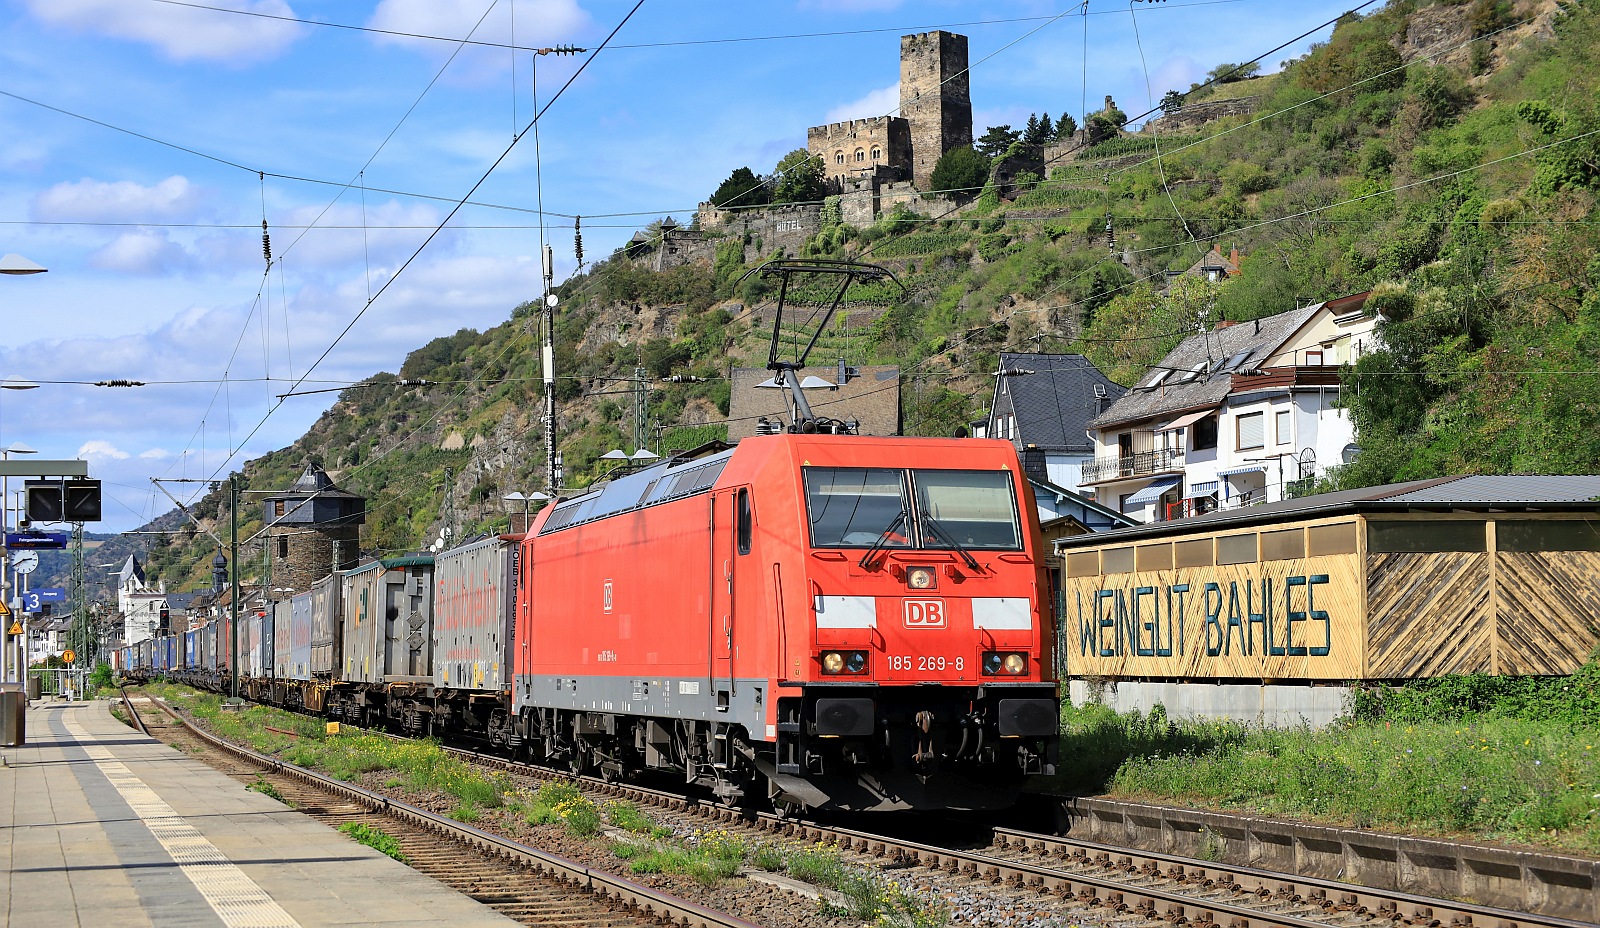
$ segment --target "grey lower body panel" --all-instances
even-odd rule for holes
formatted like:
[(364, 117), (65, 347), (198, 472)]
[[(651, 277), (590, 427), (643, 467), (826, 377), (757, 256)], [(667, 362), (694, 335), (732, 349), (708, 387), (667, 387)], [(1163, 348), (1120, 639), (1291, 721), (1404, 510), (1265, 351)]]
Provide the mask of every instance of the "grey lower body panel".
[(729, 679), (685, 678), (636, 678), (601, 676), (546, 677), (518, 674), (514, 680), (513, 711), (518, 714), (525, 708), (594, 712), (635, 717), (690, 720), (743, 725), (753, 741), (771, 740), (765, 728), (766, 702), (770, 697), (771, 682), (762, 678)]

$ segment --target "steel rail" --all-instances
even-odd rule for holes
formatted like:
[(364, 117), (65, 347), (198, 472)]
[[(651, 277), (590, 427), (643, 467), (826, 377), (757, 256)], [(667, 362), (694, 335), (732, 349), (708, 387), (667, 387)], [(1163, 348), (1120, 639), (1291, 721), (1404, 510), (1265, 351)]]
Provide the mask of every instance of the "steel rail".
[(201, 729), (160, 699), (151, 702), (203, 742), (279, 774), (311, 784), (371, 810), (391, 815), (416, 827), (447, 835), (486, 854), (518, 862), (535, 871), (619, 902), (651, 918), (686, 928), (760, 928), (752, 923), (658, 891), (626, 879), (467, 825), (409, 804), (315, 772), (232, 743)]
[[(1237, 928), (1328, 926), (1327, 919), (1345, 916), (1382, 924), (1461, 928), (1595, 928), (1591, 923), (1255, 868), (1225, 866), (1203, 860), (1014, 829), (992, 827), (994, 846), (1024, 850), (1066, 862), (1068, 867), (1094, 867), (1124, 875), (1120, 878), (921, 844), (890, 837), (761, 813), (755, 817), (754, 827), (810, 841), (831, 842), (852, 851), (1025, 888), (1182, 924), (1217, 924)], [(447, 752), (469, 762), (508, 772), (576, 781), (595, 791), (726, 822), (750, 824), (748, 813), (669, 792), (574, 775), (467, 749), (446, 747)], [(1262, 903), (1319, 910), (1313, 918), (1261, 911)], [(1190, 888), (1168, 891), (1147, 884), (1157, 880)], [(1223, 894), (1240, 901), (1255, 899), (1256, 908), (1216, 898)]]

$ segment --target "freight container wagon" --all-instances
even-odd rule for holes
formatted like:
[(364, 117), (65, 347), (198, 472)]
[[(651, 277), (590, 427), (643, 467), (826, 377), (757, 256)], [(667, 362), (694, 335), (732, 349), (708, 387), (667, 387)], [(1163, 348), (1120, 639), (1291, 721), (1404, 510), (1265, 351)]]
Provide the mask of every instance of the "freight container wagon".
[(515, 604), (515, 564), (520, 545), (501, 537), (493, 537), (447, 551), (438, 557), (434, 574), (432, 683), (434, 687), (499, 692), (509, 687), (510, 640)]
[(310, 681), (313, 677), (314, 629), (314, 615), (313, 594), (309, 592), (297, 595), (290, 600), (290, 668), (289, 679), (300, 681)]
[(293, 665), (291, 657), (292, 600), (281, 600), (272, 604), (270, 608), (273, 620), (273, 678), (279, 680), (291, 679)]
[(182, 632), (184, 644), (184, 659), (183, 668), (190, 670), (197, 670), (201, 667), (200, 639), (202, 634), (200, 630)]
[[(295, 622), (300, 622), (299, 604), (304, 602), (309, 622), (308, 654), (305, 660), (308, 667), (308, 678), (335, 679), (341, 663), (341, 580), (337, 573), (315, 582), (311, 591), (294, 597), (297, 607)], [(300, 657), (293, 657), (298, 666)]]
[(342, 574), (344, 659), (339, 681), (346, 684), (431, 683), (432, 619), (431, 599), (434, 559), (430, 556), (411, 556), (374, 561)]

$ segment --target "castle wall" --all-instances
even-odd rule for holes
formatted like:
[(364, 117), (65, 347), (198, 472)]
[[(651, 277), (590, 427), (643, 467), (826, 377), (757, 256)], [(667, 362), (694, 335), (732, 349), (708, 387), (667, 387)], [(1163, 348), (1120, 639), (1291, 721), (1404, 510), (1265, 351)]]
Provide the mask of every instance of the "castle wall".
[(1224, 100), (1202, 101), (1185, 105), (1160, 117), (1147, 121), (1141, 129), (1141, 133), (1147, 134), (1158, 133), (1162, 135), (1190, 132), (1209, 122), (1229, 116), (1252, 114), (1258, 107), (1260, 97), (1250, 96)]
[(901, 114), (909, 124), (912, 159), (912, 181), (920, 189), (931, 189), (931, 174), (939, 158), (953, 148), (973, 145), (967, 36), (941, 31), (902, 36), (901, 57)]
[(852, 178), (875, 172), (886, 167), (899, 172), (909, 172), (912, 158), (911, 138), (908, 121), (900, 117), (883, 116), (847, 121), (809, 128), (807, 132), (808, 152), (822, 160), (827, 178), (836, 186), (845, 184)]

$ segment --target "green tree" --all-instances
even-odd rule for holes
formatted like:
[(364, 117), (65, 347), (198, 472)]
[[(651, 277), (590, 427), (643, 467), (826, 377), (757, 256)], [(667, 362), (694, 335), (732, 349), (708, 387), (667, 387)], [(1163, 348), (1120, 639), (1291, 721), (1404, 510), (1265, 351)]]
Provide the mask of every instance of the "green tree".
[(988, 178), (990, 167), (990, 159), (967, 146), (962, 146), (945, 153), (937, 162), (931, 176), (932, 188), (937, 191), (949, 191), (969, 195), (984, 185)]
[(1042, 146), (1049, 141), (1053, 126), (1049, 121), (1047, 116), (1042, 120), (1031, 114), (1021, 138), (1024, 144), (1037, 148)]
[(821, 158), (812, 155), (805, 149), (796, 149), (784, 156), (777, 164), (771, 202), (776, 203), (812, 202), (822, 200), (826, 193), (825, 169)]
[(1070, 139), (1077, 130), (1078, 126), (1075, 118), (1069, 113), (1064, 112), (1056, 123), (1055, 130), (1055, 135), (1058, 140), (1063, 139)]
[(1113, 106), (1090, 115), (1086, 122), (1089, 145), (1117, 136), (1128, 118), (1121, 110)]
[(1003, 125), (989, 128), (985, 134), (976, 141), (973, 147), (980, 154), (987, 158), (992, 158), (1002, 155), (1021, 137), (1021, 133), (1012, 129), (1010, 125)]
[(1169, 89), (1163, 97), (1160, 103), (1160, 108), (1163, 112), (1169, 114), (1177, 111), (1181, 109), (1184, 103), (1185, 95), (1178, 91)]
[(1206, 74), (1208, 80), (1214, 80), (1220, 84), (1242, 81), (1255, 77), (1259, 74), (1260, 66), (1259, 62), (1248, 62), (1243, 64), (1225, 63), (1219, 64)]
[(711, 196), (711, 202), (717, 206), (731, 205), (738, 206), (756, 206), (768, 203), (770, 199), (770, 194), (766, 184), (747, 167), (739, 167), (733, 171)]

